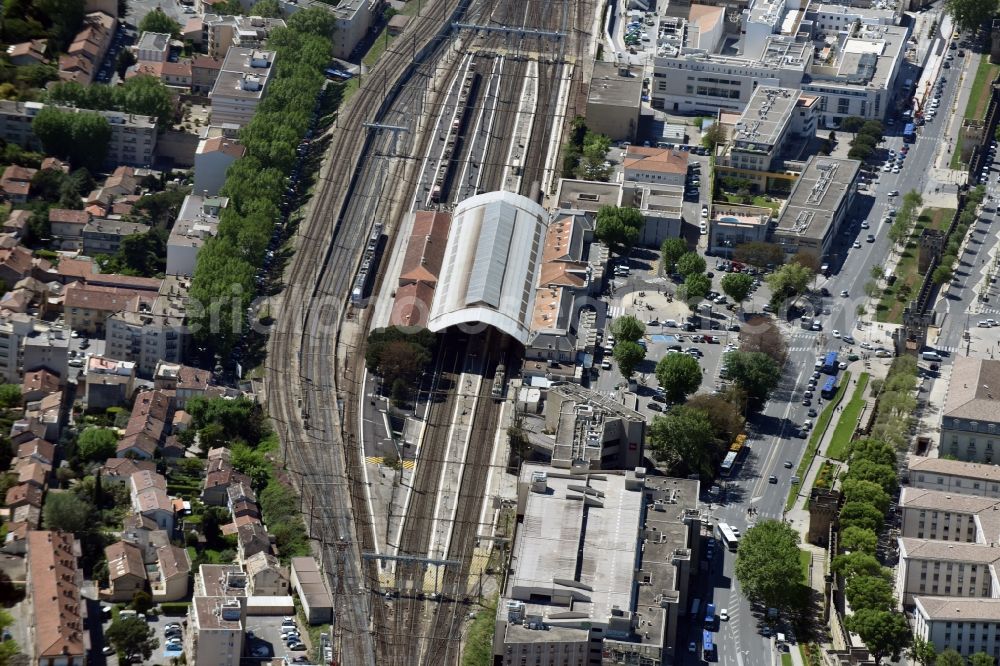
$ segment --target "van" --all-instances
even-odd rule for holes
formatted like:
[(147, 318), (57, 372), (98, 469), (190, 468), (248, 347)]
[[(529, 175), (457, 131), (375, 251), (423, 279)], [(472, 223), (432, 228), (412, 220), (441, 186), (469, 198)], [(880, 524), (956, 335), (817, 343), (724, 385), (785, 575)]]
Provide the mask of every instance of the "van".
[(939, 363), (942, 361), (942, 357), (936, 352), (930, 351), (926, 351), (921, 354), (921, 358), (926, 361)]

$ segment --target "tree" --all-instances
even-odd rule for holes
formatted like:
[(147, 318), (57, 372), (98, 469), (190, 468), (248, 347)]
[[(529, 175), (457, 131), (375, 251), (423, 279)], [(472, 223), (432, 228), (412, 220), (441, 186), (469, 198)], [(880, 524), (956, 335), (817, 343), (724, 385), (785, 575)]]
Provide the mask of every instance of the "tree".
[[(72, 41), (74, 36), (80, 28), (85, 15), (85, 3), (80, 0), (37, 0), (33, 3), (33, 9), (47, 22), (51, 21), (51, 29), (58, 42), (58, 46), (56, 50), (65, 51)], [(17, 7), (17, 3), (5, 3), (5, 7), (10, 6)], [(8, 20), (8, 16), (4, 16), (4, 20)]]
[(697, 360), (688, 354), (680, 353), (675, 353), (664, 356), (657, 365), (655, 372), (659, 385), (663, 388), (667, 400), (671, 402), (680, 402), (687, 396), (697, 391), (701, 383), (703, 373), (700, 365)]
[[(896, 452), (891, 445), (877, 439), (867, 438), (850, 442), (850, 460), (852, 464), (861, 460), (868, 460), (881, 465), (895, 466), (897, 462)], [(884, 388), (888, 391), (911, 391), (916, 388), (915, 377), (910, 377), (908, 382), (901, 378), (902, 373), (894, 373), (894, 376), (888, 380)]]
[(960, 29), (974, 31), (986, 21), (993, 18), (998, 12), (1000, 5), (997, 0), (945, 0), (944, 6), (946, 12), (950, 14)]
[(49, 491), (45, 498), (43, 509), (43, 516), (46, 529), (74, 533), (83, 531), (88, 527), (92, 508), (89, 502), (84, 501), (72, 493)]
[(636, 342), (642, 338), (645, 333), (645, 325), (634, 316), (630, 315), (625, 315), (618, 318), (612, 323), (611, 328), (613, 334), (618, 341), (625, 341)]
[(960, 653), (953, 649), (946, 649), (937, 655), (935, 659), (935, 666), (965, 666), (965, 661)]
[(932, 274), (932, 280), (934, 284), (939, 286), (948, 282), (953, 278), (953, 270), (951, 264), (942, 263), (935, 268)]
[(615, 254), (626, 254), (635, 244), (639, 237), (640, 232), (644, 223), (644, 219), (640, 211), (634, 208), (610, 206), (603, 206), (598, 210), (595, 231), (595, 237), (607, 246)]
[(636, 342), (627, 341), (616, 342), (613, 352), (613, 357), (618, 364), (620, 373), (627, 378), (631, 377), (634, 372), (636, 367), (645, 359), (646, 351), (643, 347)]
[(734, 255), (734, 259), (739, 262), (762, 268), (769, 266), (767, 265), (777, 266), (783, 264), (785, 257), (784, 250), (777, 244), (760, 241), (753, 241), (751, 242), (739, 245), (735, 248)]
[(895, 606), (895, 602), (892, 585), (882, 577), (856, 576), (847, 581), (845, 592), (846, 597), (852, 609), (857, 610), (866, 609), (892, 611)]
[(9, 384), (5, 383), (0, 385), (0, 408), (8, 409), (20, 406), (22, 402), (22, 396), (20, 386), (16, 384)]
[(871, 156), (874, 151), (874, 149), (866, 145), (861, 144), (859, 145), (855, 145), (850, 148), (848, 152), (848, 158), (861, 161), (865, 161)]
[(911, 644), (912, 635), (904, 614), (893, 611), (861, 609), (846, 617), (844, 623), (849, 630), (859, 635), (877, 666), (887, 657), (896, 662), (902, 653)]
[(790, 261), (799, 265), (817, 274), (822, 266), (819, 258), (815, 252), (808, 250), (800, 250), (794, 255), (793, 255)]
[(849, 526), (854, 526), (874, 531), (884, 524), (885, 520), (884, 512), (879, 511), (877, 507), (866, 502), (856, 501), (850, 501), (845, 503), (841, 509), (839, 517), (840, 524), (843, 529)]
[(143, 620), (137, 617), (129, 617), (116, 619), (105, 632), (105, 637), (120, 655), (125, 655), (126, 659), (148, 661), (154, 651), (159, 645), (154, 629)]
[(847, 117), (841, 120), (840, 126), (841, 130), (851, 133), (857, 132), (861, 128), (865, 121), (862, 117), (852, 116), (851, 117)]
[(913, 642), (909, 650), (907, 655), (910, 660), (922, 666), (931, 666), (936, 660), (937, 654), (933, 643), (924, 639), (919, 636), (914, 636)]
[(115, 89), (115, 106), (120, 109), (132, 113), (152, 116), (157, 119), (157, 125), (162, 128), (169, 125), (173, 119), (175, 111), (173, 95), (167, 87), (157, 78), (147, 75), (140, 75), (129, 79), (121, 86)]
[(138, 27), (139, 32), (148, 32), (168, 34), (175, 37), (179, 36), (181, 25), (170, 17), (157, 6), (141, 20)]
[(120, 78), (124, 79), (129, 68), (137, 62), (136, 58), (130, 50), (126, 49), (122, 49), (117, 56), (115, 62), (115, 71)]
[(692, 275), (705, 273), (706, 269), (706, 263), (704, 258), (694, 252), (689, 252), (681, 256), (677, 262), (676, 267), (677, 272), (686, 277)]
[(144, 614), (150, 610), (154, 605), (151, 595), (143, 590), (137, 590), (133, 595), (130, 606), (133, 610)]
[[(13, 640), (0, 641), (0, 666), (7, 666), (12, 663), (15, 656), (20, 654), (18, 644)], [(13, 616), (6, 610), (0, 608), (0, 634), (14, 623)], [(3, 587), (9, 585), (9, 578), (4, 572), (0, 577), (6, 578), (6, 582)], [(13, 601), (8, 598), (3, 601)]]
[(678, 297), (683, 299), (693, 311), (696, 308), (698, 303), (704, 299), (711, 290), (711, 281), (704, 273), (694, 273), (687, 276), (684, 282), (678, 290)]
[(747, 531), (740, 540), (740, 553), (736, 560), (735, 575), (746, 595), (751, 601), (761, 603), (766, 607), (786, 610), (792, 607), (798, 599), (797, 583), (801, 581), (802, 575), (799, 558), (799, 534), (783, 522), (772, 520), (763, 520)]
[(885, 274), (884, 269), (882, 265), (876, 264), (871, 267), (870, 271), (870, 275), (873, 280), (879, 280), (883, 278)]
[(767, 400), (772, 391), (776, 388), (781, 376), (781, 368), (775, 360), (761, 352), (750, 352), (736, 351), (725, 354), (725, 363), (728, 368), (729, 375), (734, 383), (746, 392), (747, 397), (760, 403)]
[(789, 263), (779, 268), (765, 278), (772, 292), (771, 305), (776, 308), (786, 300), (805, 292), (815, 275), (813, 271), (797, 263)]
[(117, 447), (118, 437), (116, 432), (110, 428), (91, 426), (80, 432), (77, 443), (77, 451), (80, 458), (85, 461), (103, 461), (115, 455)]
[(895, 490), (897, 483), (896, 470), (891, 466), (878, 464), (871, 461), (862, 459), (863, 460), (851, 461), (846, 479), (854, 479), (870, 481), (882, 487), (887, 493), (891, 493)]
[(687, 407), (702, 412), (711, 422), (717, 439), (724, 443), (733, 441), (737, 435), (741, 433), (745, 425), (745, 420), (738, 400), (734, 400), (732, 396), (699, 393), (688, 399), (685, 403)]
[(839, 544), (843, 550), (851, 552), (858, 551), (874, 555), (876, 553), (878, 537), (874, 531), (851, 525), (841, 530)]
[(281, 18), (282, 15), (279, 3), (275, 0), (258, 0), (250, 9), (250, 15), (271, 18)]
[(41, 143), (46, 153), (68, 160), (76, 167), (85, 167), (92, 171), (100, 170), (106, 157), (111, 134), (111, 130), (107, 119), (95, 113), (80, 113), (61, 110), (52, 106), (46, 106), (37, 113), (32, 122), (32, 130)]
[(725, 129), (720, 122), (715, 122), (703, 132), (702, 145), (714, 154), (716, 147), (720, 144), (725, 143), (727, 136)]
[(833, 571), (842, 575), (848, 580), (857, 576), (875, 576), (884, 578), (891, 582), (891, 571), (881, 565), (874, 555), (861, 552), (854, 552), (847, 554), (839, 555), (834, 558), (831, 564)]
[(386, 388), (391, 387), (393, 382), (399, 377), (411, 385), (415, 384), (424, 369), (431, 360), (431, 347), (435, 342), (433, 334), (425, 330), (409, 335), (404, 329), (396, 327), (373, 331), (369, 336), (366, 352), (366, 363), (369, 370), (382, 378)]
[(759, 352), (765, 354), (776, 362), (779, 366), (783, 365), (787, 357), (787, 344), (784, 336), (771, 317), (763, 316), (754, 316), (744, 324), (740, 337), (740, 350), (746, 352)]
[(332, 13), (316, 6), (293, 13), (286, 21), (288, 29), (296, 32), (319, 37), (329, 38), (334, 32), (336, 28), (336, 18)]
[(729, 273), (721, 278), (721, 285), (723, 292), (731, 298), (735, 303), (742, 303), (750, 294), (753, 288), (754, 278), (747, 274), (743, 273)]
[(969, 662), (969, 666), (995, 666), (996, 662), (994, 657), (984, 652), (978, 652), (971, 655), (968, 660)]
[(869, 481), (852, 478), (848, 478), (843, 481), (842, 490), (845, 502), (862, 502), (870, 504), (883, 513), (887, 510), (890, 501), (890, 497), (879, 484)]
[(664, 271), (671, 274), (675, 269), (675, 265), (680, 258), (688, 252), (687, 243), (683, 238), (666, 238), (661, 245), (661, 259)]
[(715, 440), (712, 423), (706, 415), (685, 405), (674, 405), (664, 415), (655, 417), (649, 431), (649, 442), (655, 458), (665, 464), (672, 474), (695, 473), (705, 478), (710, 478), (714, 471), (715, 463), (720, 454), (719, 443)]

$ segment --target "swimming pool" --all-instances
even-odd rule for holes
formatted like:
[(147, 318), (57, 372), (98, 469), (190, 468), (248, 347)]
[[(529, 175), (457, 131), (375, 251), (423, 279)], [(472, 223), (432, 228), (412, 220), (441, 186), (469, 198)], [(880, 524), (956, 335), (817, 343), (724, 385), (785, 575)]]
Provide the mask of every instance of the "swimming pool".
[(727, 216), (728, 217), (721, 217), (720, 220), (721, 223), (735, 224), (739, 223), (739, 219), (735, 217), (731, 217)]

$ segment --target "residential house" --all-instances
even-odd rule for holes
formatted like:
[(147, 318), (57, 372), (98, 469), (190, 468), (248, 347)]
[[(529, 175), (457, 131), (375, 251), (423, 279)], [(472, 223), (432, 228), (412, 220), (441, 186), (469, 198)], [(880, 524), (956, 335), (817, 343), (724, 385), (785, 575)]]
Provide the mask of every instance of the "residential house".
[(28, 640), (24, 647), (32, 664), (39, 666), (86, 666), (90, 645), (86, 623), (86, 605), (81, 597), (80, 590), (83, 577), (77, 563), (80, 553), (79, 543), (72, 534), (49, 531), (32, 531), (27, 533), (26, 548), (27, 573), (25, 587), (30, 617), (26, 625)]
[(209, 450), (208, 463), (201, 500), (205, 505), (222, 506), (228, 506), (228, 490), (231, 485), (238, 484), (245, 484), (249, 487), (250, 479), (244, 474), (234, 469), (231, 463), (229, 450), (225, 448), (218, 448)]
[(55, 458), (55, 445), (49, 441), (39, 438), (35, 438), (17, 445), (17, 461), (27, 460), (39, 462), (50, 466), (54, 464)]
[(105, 554), (108, 571), (108, 588), (100, 591), (101, 600), (116, 602), (130, 602), (136, 592), (145, 591), (147, 581), (147, 577), (141, 551), (138, 547), (126, 541), (120, 541), (105, 547)]
[(26, 460), (17, 466), (18, 480), (18, 485), (27, 484), (43, 490), (47, 487), (47, 482), (52, 470), (52, 465), (48, 463), (44, 463), (30, 460)]
[(154, 521), (160, 529), (172, 534), (174, 530), (175, 513), (174, 504), (166, 492), (166, 483), (164, 478), (158, 474), (141, 471), (133, 474), (131, 491), (132, 505), (134, 512)]
[(105, 287), (77, 282), (67, 285), (64, 294), (64, 312), (67, 325), (73, 330), (92, 334), (104, 332), (107, 319), (119, 312), (137, 309), (143, 306), (150, 307), (156, 297), (147, 291), (116, 287)]
[(48, 212), (52, 238), (60, 243), (60, 249), (67, 250), (78, 250), (82, 247), (83, 229), (90, 221), (90, 214), (83, 210), (51, 208)]
[(15, 204), (26, 203), (30, 191), (31, 181), (37, 170), (16, 165), (9, 165), (4, 171), (2, 176), (0, 176), (0, 191), (7, 200)]
[(673, 149), (665, 149), (634, 146), (629, 146), (623, 159), (624, 175), (624, 180), (661, 185), (684, 186), (688, 168), (688, 153)]
[(231, 484), (227, 490), (227, 507), (231, 515), (234, 519), (243, 515), (250, 515), (260, 519), (260, 513), (255, 492), (251, 488), (249, 483), (239, 482)]
[(136, 371), (135, 362), (114, 360), (101, 356), (89, 356), (85, 370), (85, 396), (88, 407), (92, 409), (105, 409), (109, 407), (126, 405), (133, 393)]
[[(202, 139), (199, 143), (194, 157), (194, 179), (192, 192), (207, 197), (215, 197), (224, 183), (227, 170), (231, 164), (245, 155), (246, 149), (240, 144), (238, 139), (221, 136)], [(216, 78), (219, 70), (215, 69)], [(214, 77), (211, 84), (214, 85)]]
[[(223, 64), (222, 58), (203, 55), (199, 55), (192, 58), (191, 63), (191, 85), (192, 93), (198, 95), (206, 95), (214, 88)], [(196, 185), (193, 191), (198, 192), (203, 191)]]
[(21, 238), (24, 234), (32, 215), (32, 211), (24, 209), (12, 210), (2, 227), (2, 232), (12, 235), (17, 238)]
[(48, 40), (44, 39), (36, 39), (28, 41), (14, 44), (7, 47), (7, 56), (10, 63), (16, 67), (44, 64), (46, 61), (46, 55), (48, 48)]
[(36, 509), (40, 510), (42, 506), (44, 495), (44, 488), (35, 484), (27, 483), (19, 483), (9, 488), (5, 496), (5, 505), (9, 511), (14, 511), (19, 508), (25, 506), (35, 507)]
[(27, 536), (33, 526), (26, 522), (7, 522), (7, 534), (4, 540), (4, 543), (0, 550), (5, 553), (13, 555), (23, 555), (26, 553), (27, 541)]
[(265, 552), (258, 552), (245, 560), (244, 565), (248, 582), (248, 595), (255, 596), (287, 596), (289, 591), (288, 570), (281, 566), (277, 558), (269, 553)]
[(67, 175), (71, 172), (70, 164), (52, 156), (43, 158), (39, 169), (43, 171), (47, 170), (60, 171)]
[(212, 376), (211, 371), (175, 363), (160, 362), (157, 366), (154, 375), (154, 388), (161, 390), (174, 392), (175, 405), (179, 409), (183, 409), (190, 398), (204, 396), (209, 386)]
[(35, 371), (25, 372), (23, 382), (21, 386), (22, 399), (26, 402), (32, 402), (40, 399), (45, 396), (59, 391), (61, 387), (62, 383), (58, 375), (44, 368)]
[(191, 560), (186, 549), (170, 545), (160, 547), (156, 551), (156, 568), (150, 572), (150, 585), (153, 599), (155, 603), (177, 601), (185, 598), (189, 592), (190, 582)]
[(20, 245), (0, 248), (0, 278), (8, 285), (14, 285), (24, 278), (32, 276), (42, 278), (51, 267), (51, 263), (46, 260), (33, 257), (31, 251)]
[(73, 41), (59, 60), (59, 75), (63, 81), (73, 81), (86, 85), (91, 83), (111, 44), (117, 24), (117, 19), (103, 12), (90, 12), (85, 17), (82, 30), (74, 37)]
[(141, 34), (137, 44), (133, 49), (137, 61), (141, 63), (148, 62), (155, 62), (162, 63), (167, 61), (170, 53), (170, 46), (171, 36), (170, 34), (145, 31)]
[(128, 458), (117, 458), (108, 458), (105, 463), (100, 469), (102, 483), (107, 484), (127, 483), (131, 485), (131, 478), (134, 473), (142, 471), (151, 473), (155, 473), (156, 469), (156, 463), (150, 460), (140, 460)]
[(91, 219), (82, 229), (82, 241), (83, 253), (88, 256), (107, 255), (113, 255), (117, 253), (124, 238), (135, 235), (144, 234), (151, 230), (147, 224), (133, 222), (128, 222), (118, 219)]
[(172, 397), (164, 392), (156, 390), (150, 391), (140, 392), (135, 400), (129, 421), (118, 445), (117, 457), (125, 457), (133, 455), (143, 459), (151, 458), (158, 447), (162, 445), (167, 434), (167, 424), (173, 411)]
[(68, 376), (69, 344), (69, 337), (60, 329), (48, 329), (33, 332), (21, 339), (21, 363), (23, 372), (31, 372), (44, 369), (60, 376)]
[(237, 533), (237, 551), (239, 562), (244, 563), (251, 557), (256, 554), (270, 551), (270, 539), (266, 530), (262, 524), (258, 523), (250, 523), (245, 525), (240, 526)]

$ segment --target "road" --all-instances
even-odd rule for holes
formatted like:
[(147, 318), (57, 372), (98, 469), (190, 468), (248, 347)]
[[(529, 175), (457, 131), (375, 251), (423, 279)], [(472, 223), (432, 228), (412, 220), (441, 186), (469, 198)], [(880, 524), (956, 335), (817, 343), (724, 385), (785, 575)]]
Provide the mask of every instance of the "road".
[[(818, 279), (816, 288), (826, 287), (831, 296), (822, 300), (830, 315), (823, 316), (823, 333), (808, 332), (788, 323), (782, 323), (789, 342), (789, 362), (781, 385), (762, 413), (750, 419), (751, 453), (721, 501), (708, 507), (714, 522), (726, 522), (744, 531), (758, 519), (781, 519), (793, 472), (784, 465), (789, 460), (796, 469), (808, 441), (791, 437), (795, 427), (808, 417), (800, 400), (818, 353), (840, 349), (840, 342), (833, 337), (833, 330), (851, 334), (858, 340), (891, 348), (886, 332), (868, 323), (870, 314), (858, 319), (857, 306), (866, 302), (864, 290), (873, 265), (884, 265), (891, 249), (887, 233), (889, 225), (880, 222), (889, 207), (901, 205), (901, 196), (912, 189), (928, 195), (947, 183), (934, 181), (938, 174), (928, 166), (934, 164), (949, 118), (944, 114), (923, 126), (899, 174), (879, 172), (871, 192), (858, 193), (847, 235), (840, 234), (836, 247), (835, 272), (829, 279)], [(741, 594), (734, 575), (735, 555), (719, 548), (714, 562), (711, 583), (700, 592), (703, 605), (712, 600), (718, 609), (727, 608), (731, 620), (721, 623), (717, 641), (720, 662), (730, 666), (768, 666), (779, 658), (772, 640), (761, 635), (759, 620)], [(958, 349), (968, 318), (951, 313), (965, 313), (975, 301), (973, 287), (992, 263), (985, 256), (996, 243), (999, 227), (980, 223), (968, 253), (963, 258), (968, 265), (958, 271), (950, 297), (941, 301), (939, 319), (944, 315), (939, 346), (946, 351)], [(959, 92), (959, 67), (944, 71), (948, 79), (942, 97), (942, 108), (950, 109)], [(887, 136), (880, 150), (899, 150), (903, 140), (898, 136)], [(1000, 195), (994, 167), (990, 188), (994, 196)], [(983, 318), (1000, 313), (998, 308), (988, 306), (981, 311)], [(700, 640), (700, 622), (685, 640)], [(688, 662), (701, 658), (683, 651)], [(875, 234), (875, 243), (865, 242), (869, 233)], [(746, 512), (752, 506), (758, 513), (751, 518)], [(899, 198), (887, 196), (893, 189), (900, 192)], [(769, 475), (777, 476), (777, 484), (768, 483)], [(861, 220), (867, 220), (870, 229), (861, 229)], [(860, 241), (860, 248), (851, 247), (855, 240)], [(848, 297), (840, 297), (841, 290), (847, 290)], [(966, 69), (966, 85), (972, 74)], [(900, 130), (902, 126), (898, 121), (892, 129)]]

